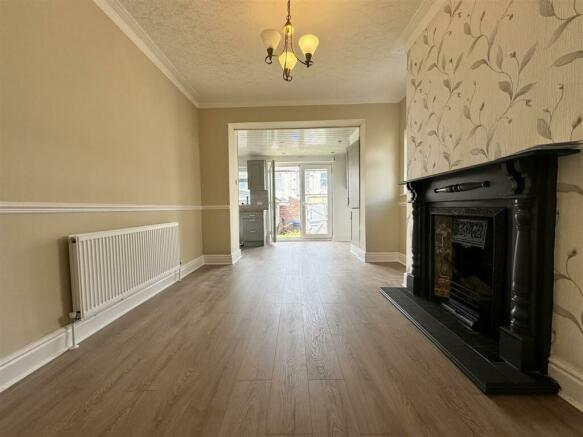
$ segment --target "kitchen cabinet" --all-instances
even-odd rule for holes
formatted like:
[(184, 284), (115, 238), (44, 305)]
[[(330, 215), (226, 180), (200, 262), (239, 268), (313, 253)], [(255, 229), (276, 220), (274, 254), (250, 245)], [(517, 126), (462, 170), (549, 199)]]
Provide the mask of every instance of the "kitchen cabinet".
[(244, 246), (263, 246), (265, 242), (265, 211), (254, 211), (252, 212), (240, 212), (240, 243)]
[(261, 190), (266, 190), (266, 160), (248, 160), (247, 163), (248, 184), (248, 188), (250, 191)]

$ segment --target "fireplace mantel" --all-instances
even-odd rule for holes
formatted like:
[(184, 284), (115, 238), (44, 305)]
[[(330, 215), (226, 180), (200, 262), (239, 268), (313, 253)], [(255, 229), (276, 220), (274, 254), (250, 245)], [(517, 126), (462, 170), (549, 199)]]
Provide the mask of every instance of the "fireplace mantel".
[[(581, 142), (557, 144), (536, 146), (496, 160), (405, 181), (410, 194), (413, 224), (412, 248), (412, 264), (408, 273), (406, 289), (382, 289), (381, 292), (425, 333), (486, 393), (557, 393), (558, 385), (546, 375), (550, 348), (553, 299), (554, 238), (555, 232), (558, 157), (578, 153)], [(493, 339), (477, 339), (477, 335), (467, 335), (450, 321), (447, 314), (442, 314), (433, 294), (434, 280), (434, 218), (438, 213), (461, 217), (470, 216), (496, 217), (494, 241), (497, 257), (494, 261), (500, 266), (494, 279), (501, 303), (496, 334)], [(493, 341), (498, 353), (495, 360), (483, 353), (482, 345)]]

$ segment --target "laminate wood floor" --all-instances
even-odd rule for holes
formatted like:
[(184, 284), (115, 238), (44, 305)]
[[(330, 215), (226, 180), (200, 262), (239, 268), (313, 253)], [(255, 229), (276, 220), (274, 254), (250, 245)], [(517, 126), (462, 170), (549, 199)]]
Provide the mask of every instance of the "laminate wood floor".
[(68, 352), (0, 395), (0, 436), (293, 436), (583, 436), (583, 414), (556, 396), (509, 396), (487, 397), (477, 390), (423, 335), (376, 291), (381, 286), (400, 285), (404, 268), (395, 264), (363, 264), (350, 255), (348, 244), (324, 242), (284, 242), (275, 246), (248, 250), (236, 266), (204, 267), (134, 310), (82, 343), (79, 350)]

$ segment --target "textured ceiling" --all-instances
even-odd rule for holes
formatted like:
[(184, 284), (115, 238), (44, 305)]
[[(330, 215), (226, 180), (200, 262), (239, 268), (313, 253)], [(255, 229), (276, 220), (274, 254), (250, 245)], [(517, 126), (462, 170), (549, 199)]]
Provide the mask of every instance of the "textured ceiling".
[(344, 153), (349, 143), (349, 138), (358, 131), (358, 127), (347, 127), (343, 128), (326, 128), (292, 129), (248, 130), (237, 130), (238, 150), (240, 156), (313, 156), (324, 156), (333, 153)]
[(294, 81), (286, 84), (281, 77), (281, 67), (275, 62), (271, 66), (264, 63), (265, 51), (259, 35), (264, 28), (281, 28), (285, 20), (286, 0), (118, 0), (170, 60), (191, 89), (202, 106), (262, 104), (307, 104), (314, 103), (398, 101), (405, 93), (405, 55), (394, 51), (395, 44), (423, 0), (292, 0), (292, 20), (298, 37), (305, 33), (315, 33), (320, 39), (320, 45), (314, 57), (315, 64), (308, 69), (299, 64), (294, 70)]

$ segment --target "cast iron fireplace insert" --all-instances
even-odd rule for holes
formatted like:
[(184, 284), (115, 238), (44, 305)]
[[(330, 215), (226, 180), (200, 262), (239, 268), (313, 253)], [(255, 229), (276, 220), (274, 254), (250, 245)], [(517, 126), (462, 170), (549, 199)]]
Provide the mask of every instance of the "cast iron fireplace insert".
[[(502, 325), (505, 303), (503, 299), (504, 292), (503, 287), (504, 263), (495, 261), (505, 257), (505, 250), (499, 246), (505, 234), (505, 224), (499, 219), (494, 221), (489, 209), (475, 208), (462, 211), (455, 208), (432, 208), (430, 211), (432, 223), (432, 277), (433, 289), (432, 300), (441, 303), (441, 307), (447, 310), (468, 328), (488, 336), (497, 337), (497, 327)], [(505, 216), (505, 210), (500, 208), (494, 214)], [(494, 242), (494, 235), (500, 236), (499, 241)]]
[(550, 350), (553, 297), (554, 239), (556, 212), (556, 182), (559, 157), (580, 152), (581, 141), (539, 146), (489, 162), (426, 177), (405, 181), (409, 190), (413, 223), (412, 248), (412, 264), (408, 273), (406, 288), (382, 287), (380, 292), (408, 318), (486, 394), (556, 394), (559, 389), (558, 384), (546, 374)]

